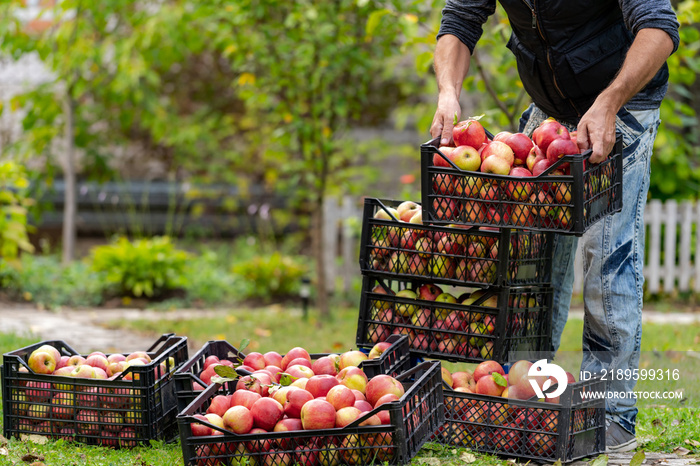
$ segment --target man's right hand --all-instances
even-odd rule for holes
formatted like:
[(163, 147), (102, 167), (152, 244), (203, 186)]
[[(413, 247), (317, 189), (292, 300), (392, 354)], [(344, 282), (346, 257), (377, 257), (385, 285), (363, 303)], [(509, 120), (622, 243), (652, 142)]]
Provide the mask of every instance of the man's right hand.
[(440, 146), (451, 144), (455, 118), (458, 122), (461, 115), (461, 110), (459, 102), (456, 98), (447, 96), (443, 97), (438, 98), (438, 105), (430, 130), (432, 138), (440, 137)]

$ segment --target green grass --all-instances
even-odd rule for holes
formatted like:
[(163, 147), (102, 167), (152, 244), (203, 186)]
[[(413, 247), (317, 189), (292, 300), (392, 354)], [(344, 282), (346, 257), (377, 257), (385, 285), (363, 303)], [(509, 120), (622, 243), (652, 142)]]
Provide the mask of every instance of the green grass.
[(250, 340), (247, 351), (277, 351), (283, 353), (296, 346), (302, 346), (312, 353), (321, 353), (340, 352), (355, 347), (355, 336), (357, 325), (357, 309), (334, 309), (332, 319), (323, 323), (315, 312), (309, 312), (308, 320), (304, 320), (302, 310), (298, 308), (273, 305), (267, 307), (232, 311), (223, 316), (218, 317), (191, 319), (178, 319), (118, 321), (108, 323), (114, 327), (123, 327), (151, 335), (160, 335), (165, 331), (187, 336), (189, 340), (199, 346), (210, 340), (226, 340), (237, 348), (244, 339)]

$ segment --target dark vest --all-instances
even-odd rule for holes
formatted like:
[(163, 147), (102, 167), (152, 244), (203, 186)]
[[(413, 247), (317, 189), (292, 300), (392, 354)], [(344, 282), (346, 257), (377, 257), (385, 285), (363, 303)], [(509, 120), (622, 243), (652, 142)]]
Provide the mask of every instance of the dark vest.
[[(507, 46), (515, 55), (519, 73), (525, 89), (536, 104), (549, 115), (564, 121), (575, 122), (586, 112), (597, 96), (613, 79), (621, 67), (627, 52), (634, 38), (631, 32), (627, 29), (617, 0), (592, 0), (588, 1), (564, 0), (500, 0), (508, 15), (513, 32)], [(651, 90), (665, 85), (668, 79), (668, 67), (664, 65), (644, 90)]]

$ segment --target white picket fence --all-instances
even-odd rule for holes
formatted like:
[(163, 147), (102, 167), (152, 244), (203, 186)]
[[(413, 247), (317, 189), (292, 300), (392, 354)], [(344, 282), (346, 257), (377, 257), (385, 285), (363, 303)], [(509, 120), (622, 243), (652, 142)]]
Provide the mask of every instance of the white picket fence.
[[(644, 273), (647, 291), (652, 294), (691, 291), (700, 294), (700, 202), (684, 201), (680, 203), (670, 200), (663, 203), (658, 200), (652, 200), (647, 203), (644, 216), (647, 248), (645, 255)], [(580, 248), (576, 257), (576, 269), (574, 292), (581, 292), (583, 283)]]
[[(680, 203), (672, 200), (664, 203), (657, 200), (648, 201), (645, 212), (646, 238), (647, 247), (644, 272), (648, 292), (654, 294), (661, 293), (670, 293), (675, 291), (700, 293), (700, 202), (685, 201)], [(339, 286), (346, 293), (350, 290), (351, 281), (359, 275), (358, 257), (359, 237), (361, 229), (362, 205), (361, 201), (348, 195), (341, 199), (329, 198), (323, 207), (326, 218), (324, 248), (329, 291), (337, 291)], [(580, 249), (576, 256), (574, 293), (582, 292), (583, 279), (581, 255)]]

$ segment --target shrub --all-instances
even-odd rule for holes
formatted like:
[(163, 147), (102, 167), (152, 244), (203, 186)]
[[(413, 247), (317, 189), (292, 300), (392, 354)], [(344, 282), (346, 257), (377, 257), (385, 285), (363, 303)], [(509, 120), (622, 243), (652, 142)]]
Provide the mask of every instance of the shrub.
[(0, 263), (0, 280), (11, 298), (24, 301), (34, 302), (51, 308), (59, 306), (94, 306), (101, 304), (103, 287), (99, 275), (90, 270), (89, 265), (83, 262), (73, 262), (67, 266), (61, 265), (60, 258), (54, 255), (35, 256), (23, 254), (18, 267), (4, 267)]
[(95, 247), (91, 252), (92, 268), (101, 274), (108, 286), (117, 288), (117, 292), (124, 295), (158, 297), (165, 291), (181, 287), (185, 284), (184, 273), (189, 256), (186, 252), (177, 250), (168, 237), (156, 237), (148, 239), (142, 239), (131, 242), (126, 238), (121, 237), (109, 245)]
[(251, 298), (262, 298), (268, 300), (274, 298), (284, 298), (298, 295), (301, 277), (308, 271), (305, 266), (299, 263), (289, 256), (283, 255), (277, 251), (269, 255), (260, 256), (233, 266), (233, 271), (251, 284), (247, 297)]
[(25, 171), (22, 166), (10, 161), (8, 162), (0, 162), (0, 257), (15, 264), (20, 251), (33, 252), (34, 248), (28, 239), (27, 209), (34, 202), (26, 196), (26, 190), (29, 184)]
[(250, 287), (247, 281), (240, 277), (231, 273), (230, 268), (221, 264), (221, 260), (218, 254), (211, 250), (203, 250), (201, 254), (188, 262), (185, 271), (185, 277), (187, 297), (187, 304), (197, 300), (206, 305), (214, 305), (234, 302), (247, 295)]

